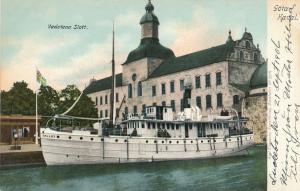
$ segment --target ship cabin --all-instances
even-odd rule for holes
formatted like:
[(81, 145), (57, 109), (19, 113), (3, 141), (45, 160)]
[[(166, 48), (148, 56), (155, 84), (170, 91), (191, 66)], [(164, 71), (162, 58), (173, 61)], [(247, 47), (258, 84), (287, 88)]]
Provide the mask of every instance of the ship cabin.
[[(180, 118), (175, 116), (172, 110), (172, 107), (164, 106), (149, 106), (151, 107), (146, 107), (144, 116), (139, 115), (137, 116), (132, 116), (122, 123), (122, 130), (126, 129), (127, 135), (133, 136), (144, 137), (154, 137), (177, 138), (192, 138), (192, 139), (200, 137), (221, 137), (223, 138), (232, 136), (230, 135), (245, 134), (245, 132), (251, 133), (250, 131), (242, 127), (246, 124), (246, 120), (237, 119), (233, 119), (229, 116), (225, 116), (228, 118), (219, 118), (217, 117), (213, 118), (210, 116), (201, 118), (201, 120), (189, 120)], [(181, 115), (185, 115), (183, 111)]]

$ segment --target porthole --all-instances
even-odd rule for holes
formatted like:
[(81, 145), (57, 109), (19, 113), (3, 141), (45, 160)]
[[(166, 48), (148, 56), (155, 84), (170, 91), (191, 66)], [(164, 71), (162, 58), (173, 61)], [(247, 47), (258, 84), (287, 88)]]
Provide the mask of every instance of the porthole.
[(92, 141), (95, 139), (91, 138), (89, 139)]
[(177, 145), (179, 142), (180, 141), (177, 141)]
[(186, 143), (185, 139), (184, 142), (185, 143)]
[(125, 142), (127, 142), (126, 138), (124, 141)]
[(104, 141), (104, 138), (101, 138), (101, 141)]
[(67, 137), (70, 139), (71, 139), (71, 136)]
[(239, 137), (237, 137), (237, 140), (239, 140)]
[(79, 155), (76, 157), (79, 158)]
[(203, 140), (201, 140), (201, 143), (203, 143)]
[(60, 138), (60, 136), (57, 136), (57, 138)]
[(146, 140), (146, 143), (148, 143), (148, 140)]
[(164, 141), (161, 142), (164, 143)]
[(80, 137), (80, 140), (84, 139), (82, 138), (84, 137)]
[(67, 157), (69, 157), (68, 153), (66, 156)]
[(115, 139), (115, 142), (118, 142), (118, 139)]
[(193, 141), (190, 142), (193, 143)]
[(210, 142), (210, 140), (207, 141)]
[(231, 139), (228, 140), (231, 141)]
[(214, 141), (215, 142), (216, 142), (215, 138)]
[(172, 142), (173, 141), (169, 141), (170, 145)]

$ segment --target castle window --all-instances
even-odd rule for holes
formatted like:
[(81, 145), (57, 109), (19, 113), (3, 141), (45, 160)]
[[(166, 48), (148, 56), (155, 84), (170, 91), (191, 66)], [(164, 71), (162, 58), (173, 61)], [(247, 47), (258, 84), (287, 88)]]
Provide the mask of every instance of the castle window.
[(201, 87), (200, 80), (200, 76), (196, 76), (195, 79), (195, 86), (196, 88), (200, 88)]
[(250, 44), (249, 41), (246, 41), (246, 48), (249, 49), (250, 48)]
[(173, 113), (174, 112), (176, 111), (175, 106), (175, 100), (171, 100), (171, 105)]
[(156, 86), (152, 86), (152, 95), (153, 97), (156, 96)]
[(128, 98), (132, 98), (132, 85), (130, 84), (128, 84)]
[(108, 97), (109, 96), (105, 95), (105, 104), (108, 104)]
[(166, 92), (166, 87), (164, 82), (162, 85), (161, 83), (161, 90), (163, 96)]
[(182, 112), (184, 109), (184, 100), (182, 98), (180, 101), (180, 106)]
[(103, 112), (104, 111), (100, 110), (100, 118), (104, 117), (103, 116)]
[(162, 106), (166, 106), (166, 102), (164, 101), (162, 101)]
[(125, 107), (125, 115), (129, 114), (128, 113), (128, 107)]
[(171, 81), (170, 84), (170, 91), (171, 93), (175, 92), (175, 81)]
[(233, 98), (233, 105), (238, 105), (239, 103), (239, 96), (238, 95), (234, 95)]
[(118, 101), (119, 103), (119, 95), (120, 94), (116, 93), (116, 99), (115, 97), (117, 103)]
[(105, 117), (108, 117), (108, 110), (105, 110)]
[(180, 82), (180, 90), (182, 91), (184, 88), (184, 79), (181, 79)]
[(137, 106), (133, 106), (133, 113), (136, 114), (137, 114)]
[(104, 104), (103, 103), (103, 98), (104, 97), (100, 96), (100, 105)]
[(138, 96), (142, 96), (142, 82), (140, 80), (138, 83)]
[(242, 51), (240, 51), (240, 59), (241, 61), (244, 60), (244, 55)]
[(202, 97), (198, 96), (196, 98), (196, 103), (197, 107), (201, 108), (201, 98)]
[(206, 89), (207, 88), (211, 86), (210, 74), (206, 74), (205, 77), (206, 84), (205, 82), (206, 85)]
[(258, 60), (257, 55), (258, 54), (254, 53), (254, 63), (257, 63)]
[(156, 103), (155, 102), (151, 105), (156, 106)]
[(144, 103), (142, 106), (142, 113), (145, 114), (146, 110), (146, 105)]
[(98, 97), (96, 97), (95, 100), (95, 105), (98, 105)]
[(222, 72), (217, 72), (216, 75), (216, 84), (217, 86), (222, 84), (221, 73)]
[(211, 95), (206, 95), (206, 106), (207, 110), (209, 108), (211, 108)]
[(222, 93), (218, 93), (217, 96), (217, 107), (222, 107), (223, 106)]

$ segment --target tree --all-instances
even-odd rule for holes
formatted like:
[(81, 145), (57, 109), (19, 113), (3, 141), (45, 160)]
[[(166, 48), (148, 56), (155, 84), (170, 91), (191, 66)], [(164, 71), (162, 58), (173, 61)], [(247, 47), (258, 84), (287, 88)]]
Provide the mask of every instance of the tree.
[(41, 86), (38, 95), (38, 113), (44, 116), (52, 116), (56, 114), (59, 103), (59, 95), (57, 91), (51, 87), (49, 86)]
[[(68, 114), (69, 115), (80, 117), (97, 117), (97, 110), (95, 107), (94, 103), (89, 97), (84, 94), (83, 94), (80, 99), (75, 106)], [(59, 109), (60, 113), (62, 113), (72, 106), (81, 93), (79, 89), (74, 85), (68, 85), (66, 88), (61, 91), (60, 96), (60, 100)]]
[(22, 81), (23, 82), (16, 82), (14, 83), (12, 88), (7, 92), (3, 91), (1, 93), (1, 113), (4, 114), (17, 114), (30, 115), (34, 115), (35, 113), (35, 96), (34, 92), (30, 89), (29, 90), (28, 85), (26, 82)]

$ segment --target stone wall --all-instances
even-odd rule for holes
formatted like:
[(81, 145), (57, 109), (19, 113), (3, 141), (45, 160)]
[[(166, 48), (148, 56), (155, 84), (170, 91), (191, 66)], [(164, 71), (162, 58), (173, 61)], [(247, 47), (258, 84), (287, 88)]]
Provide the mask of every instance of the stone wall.
[(243, 116), (249, 118), (249, 120), (246, 125), (246, 127), (253, 130), (254, 134), (254, 142), (257, 143), (263, 143), (266, 141), (267, 131), (267, 94), (258, 94), (256, 95), (252, 95), (244, 99), (242, 107)]

